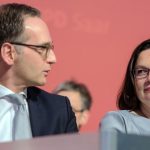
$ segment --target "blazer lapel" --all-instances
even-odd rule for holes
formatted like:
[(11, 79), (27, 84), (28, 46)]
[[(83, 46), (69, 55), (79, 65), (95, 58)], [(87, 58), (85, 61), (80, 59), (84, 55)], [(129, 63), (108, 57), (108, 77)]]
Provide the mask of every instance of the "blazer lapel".
[(40, 136), (40, 131), (41, 123), (40, 118), (42, 117), (40, 112), (38, 111), (40, 110), (39, 107), (40, 106), (39, 102), (38, 98), (39, 100), (38, 94), (39, 96), (39, 91), (37, 91), (37, 90), (33, 88), (32, 90), (32, 88), (28, 88), (27, 92), (28, 96), (27, 100), (28, 102), (29, 112), (31, 127), (33, 137), (38, 136)]

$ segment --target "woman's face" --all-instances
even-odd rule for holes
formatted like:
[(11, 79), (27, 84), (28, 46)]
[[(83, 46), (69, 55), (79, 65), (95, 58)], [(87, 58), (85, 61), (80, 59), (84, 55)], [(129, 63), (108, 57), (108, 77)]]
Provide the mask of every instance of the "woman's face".
[(147, 49), (140, 53), (140, 54), (137, 60), (135, 67), (134, 84), (137, 96), (139, 99), (141, 103), (141, 105), (143, 105), (150, 106), (150, 73), (149, 75), (150, 67), (150, 49)]

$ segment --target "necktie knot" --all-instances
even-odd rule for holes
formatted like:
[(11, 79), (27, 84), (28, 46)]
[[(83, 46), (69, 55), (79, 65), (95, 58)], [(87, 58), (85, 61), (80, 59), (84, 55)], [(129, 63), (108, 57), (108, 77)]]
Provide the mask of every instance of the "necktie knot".
[(10, 94), (3, 97), (6, 99), (10, 102), (17, 105), (18, 107), (16, 108), (18, 108), (15, 113), (14, 119), (13, 123), (14, 121), (13, 130), (13, 140), (26, 139), (31, 138), (32, 136), (31, 128), (29, 118), (25, 105), (25, 95), (21, 93), (22, 94)]
[(10, 95), (6, 95), (5, 98), (9, 101), (15, 104), (20, 105), (25, 105), (24, 96), (23, 94), (8, 94)]

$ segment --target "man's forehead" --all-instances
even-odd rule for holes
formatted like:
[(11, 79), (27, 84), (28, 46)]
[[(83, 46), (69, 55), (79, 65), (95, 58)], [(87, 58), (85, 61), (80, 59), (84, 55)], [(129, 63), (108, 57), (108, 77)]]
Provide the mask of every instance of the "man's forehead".
[(29, 17), (25, 19), (24, 24), (25, 29), (34, 30), (36, 30), (45, 29), (49, 31), (48, 28), (48, 26), (46, 24), (41, 18), (37, 17)]
[(24, 30), (25, 28), (24, 32), (28, 35), (30, 36), (31, 35), (32, 37), (36, 37), (41, 39), (41, 43), (42, 41), (45, 42), (50, 42), (52, 41), (48, 27), (46, 24), (41, 18), (37, 17), (28, 17), (30, 18), (26, 18), (24, 22)]

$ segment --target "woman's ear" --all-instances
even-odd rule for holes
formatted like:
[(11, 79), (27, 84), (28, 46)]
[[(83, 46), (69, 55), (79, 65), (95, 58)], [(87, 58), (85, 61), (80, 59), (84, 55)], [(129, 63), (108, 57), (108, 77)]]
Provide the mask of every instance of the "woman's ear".
[(1, 52), (0, 53), (1, 53), (1, 57), (4, 62), (9, 65), (13, 65), (14, 63), (15, 51), (16, 53), (14, 46), (12, 44), (5, 42), (7, 43), (2, 44), (1, 48)]

